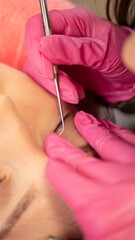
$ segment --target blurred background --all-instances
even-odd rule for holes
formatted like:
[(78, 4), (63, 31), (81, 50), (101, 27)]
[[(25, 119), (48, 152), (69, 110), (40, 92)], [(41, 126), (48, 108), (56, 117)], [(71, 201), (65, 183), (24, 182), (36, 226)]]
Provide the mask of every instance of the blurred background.
[[(10, 0), (6, 1), (0, 0), (0, 61), (20, 70), (22, 70), (22, 67), (24, 63), (26, 57), (24, 41), (25, 33), (25, 24), (28, 18), (37, 13), (41, 11), (40, 10), (39, 0), (23, 0), (25, 1), (19, 0)], [(76, 6), (80, 6), (88, 8), (99, 15), (106, 17), (105, 14), (105, 4), (106, 0), (51, 0), (47, 0), (49, 10), (56, 9), (67, 9), (72, 8)]]
[(71, 0), (72, 3), (77, 6), (82, 6), (91, 10), (101, 16), (106, 17), (105, 10), (105, 8), (106, 0)]
[[(24, 40), (25, 36), (25, 24), (28, 18), (29, 18), (33, 15), (40, 12), (40, 7), (39, 0), (10, 0), (6, 1), (0, 0), (0, 62), (2, 62), (13, 67), (18, 69), (21, 70), (24, 63), (26, 57)], [(48, 6), (49, 10), (54, 9), (68, 9), (73, 7), (74, 5), (70, 1), (64, 0), (48, 0)]]

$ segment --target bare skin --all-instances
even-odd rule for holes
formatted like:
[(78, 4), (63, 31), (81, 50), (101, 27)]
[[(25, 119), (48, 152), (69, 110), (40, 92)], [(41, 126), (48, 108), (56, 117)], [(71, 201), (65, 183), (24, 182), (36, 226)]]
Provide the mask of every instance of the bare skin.
[[(75, 222), (74, 216), (72, 212), (50, 186), (45, 177), (45, 167), (47, 160), (47, 156), (44, 150), (44, 140), (47, 135), (54, 130), (60, 121), (60, 118), (57, 99), (39, 86), (29, 77), (23, 73), (0, 63), (0, 148), (0, 214), (0, 240), (4, 239), (9, 240), (38, 240), (47, 239), (48, 235), (53, 235), (67, 239), (74, 236), (81, 236), (78, 227)], [(87, 142), (79, 135), (74, 125), (74, 115), (75, 109), (66, 103), (63, 103), (64, 115), (69, 114), (65, 121), (66, 125), (66, 129), (63, 135), (77, 147), (83, 147)], [(24, 204), (21, 208), (26, 211), (18, 218), (13, 228), (10, 222), (10, 216), (23, 197), (29, 199), (29, 204)], [(8, 225), (12, 227), (8, 233), (6, 229)], [(93, 154), (92, 153), (89, 149), (89, 154)]]
[(135, 34), (131, 34), (127, 40), (126, 41), (123, 48), (122, 57), (125, 64), (134, 74), (135, 72)]

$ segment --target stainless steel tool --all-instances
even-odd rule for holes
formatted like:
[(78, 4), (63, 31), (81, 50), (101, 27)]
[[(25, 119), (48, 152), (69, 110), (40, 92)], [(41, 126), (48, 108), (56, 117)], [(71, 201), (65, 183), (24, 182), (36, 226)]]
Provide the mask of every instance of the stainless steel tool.
[[(45, 35), (47, 36), (52, 35), (52, 33), (50, 23), (48, 11), (47, 2), (46, 0), (40, 0), (41, 11), (43, 20), (44, 26)], [(56, 65), (54, 65), (54, 79), (57, 95), (59, 107), (61, 119), (62, 125), (62, 130), (59, 135), (61, 135), (64, 131), (65, 128), (64, 119), (63, 113), (61, 100), (60, 95), (59, 89), (58, 76), (58, 69)]]

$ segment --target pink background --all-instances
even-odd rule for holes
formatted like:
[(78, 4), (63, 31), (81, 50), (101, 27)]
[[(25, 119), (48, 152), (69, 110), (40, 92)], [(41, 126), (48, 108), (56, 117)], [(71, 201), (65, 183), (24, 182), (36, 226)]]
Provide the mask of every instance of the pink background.
[[(24, 42), (25, 24), (28, 18), (37, 13), (40, 11), (40, 7), (39, 2), (38, 0), (10, 0), (6, 1), (0, 0), (0, 62), (2, 62), (19, 69), (21, 70), (26, 57), (25, 48)], [(49, 10), (54, 9), (66, 9), (71, 8), (74, 6), (69, 1), (65, 0), (48, 0), (48, 6)]]

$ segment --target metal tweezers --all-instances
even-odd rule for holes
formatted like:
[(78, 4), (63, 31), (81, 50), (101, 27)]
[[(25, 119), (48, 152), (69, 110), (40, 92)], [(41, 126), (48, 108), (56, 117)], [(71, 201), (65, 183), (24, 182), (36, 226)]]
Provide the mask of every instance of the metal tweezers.
[[(42, 16), (44, 25), (45, 35), (47, 36), (52, 35), (52, 33), (50, 23), (48, 11), (47, 2), (46, 0), (40, 0), (40, 4)], [(61, 119), (62, 126), (62, 130), (59, 135), (61, 135), (64, 131), (65, 128), (64, 119), (63, 113), (61, 100), (59, 91), (58, 78), (58, 69), (56, 65), (53, 65), (54, 69), (54, 79), (57, 95), (59, 107)]]

